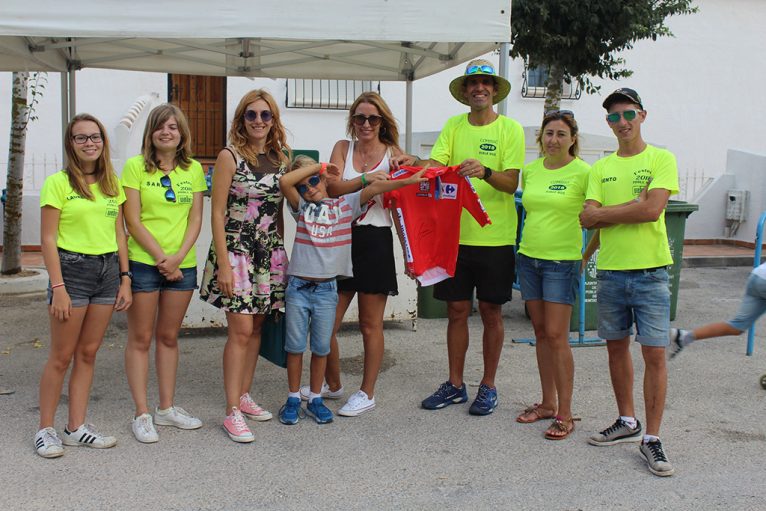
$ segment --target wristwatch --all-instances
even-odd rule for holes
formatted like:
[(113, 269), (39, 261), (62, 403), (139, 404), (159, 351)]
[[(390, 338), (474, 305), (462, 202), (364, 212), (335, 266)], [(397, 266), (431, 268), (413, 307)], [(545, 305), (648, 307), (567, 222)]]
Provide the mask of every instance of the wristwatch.
[(130, 271), (126, 271), (124, 272), (120, 272), (119, 277), (121, 278), (124, 276), (126, 276), (131, 279), (132, 282), (133, 278), (133, 273)]
[(491, 176), (493, 172), (490, 168), (485, 166), (484, 169), (484, 174), (482, 178), (480, 178), (486, 181), (490, 176)]

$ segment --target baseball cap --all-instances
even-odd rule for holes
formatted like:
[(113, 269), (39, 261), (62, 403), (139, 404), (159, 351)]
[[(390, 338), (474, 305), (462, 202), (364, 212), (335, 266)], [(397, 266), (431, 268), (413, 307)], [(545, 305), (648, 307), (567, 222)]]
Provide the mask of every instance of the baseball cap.
[(606, 98), (602, 104), (603, 108), (607, 110), (615, 103), (626, 100), (639, 106), (640, 109), (644, 109), (640, 96), (634, 89), (628, 88), (618, 88), (609, 95)]

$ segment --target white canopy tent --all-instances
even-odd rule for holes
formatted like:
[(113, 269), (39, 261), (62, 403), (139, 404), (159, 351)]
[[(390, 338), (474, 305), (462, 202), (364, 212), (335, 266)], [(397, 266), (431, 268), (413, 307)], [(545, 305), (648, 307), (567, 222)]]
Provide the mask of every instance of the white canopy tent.
[[(23, 0), (4, 0), (0, 6), (0, 71), (58, 71), (68, 76), (62, 78), (62, 116), (66, 121), (74, 110), (74, 71), (87, 67), (186, 74), (289, 78), (324, 78), (407, 81), (407, 146), (410, 140), (411, 112), (411, 82), (487, 53), (510, 40), (510, 0), (228, 0), (224, 2), (193, 0), (110, 2), (38, 0), (33, 5)], [(508, 54), (505, 50), (500, 72), (504, 73)]]

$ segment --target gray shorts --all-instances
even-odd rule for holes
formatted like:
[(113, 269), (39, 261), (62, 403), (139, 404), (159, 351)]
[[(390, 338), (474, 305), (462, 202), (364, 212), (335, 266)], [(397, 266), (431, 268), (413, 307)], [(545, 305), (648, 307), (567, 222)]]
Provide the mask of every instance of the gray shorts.
[[(58, 248), (62, 275), (66, 290), (70, 297), (73, 307), (82, 307), (92, 304), (114, 305), (120, 284), (119, 269), (119, 259), (117, 253), (110, 253), (99, 255), (86, 255)], [(48, 292), (48, 303), (52, 303), (52, 292), (49, 281)]]

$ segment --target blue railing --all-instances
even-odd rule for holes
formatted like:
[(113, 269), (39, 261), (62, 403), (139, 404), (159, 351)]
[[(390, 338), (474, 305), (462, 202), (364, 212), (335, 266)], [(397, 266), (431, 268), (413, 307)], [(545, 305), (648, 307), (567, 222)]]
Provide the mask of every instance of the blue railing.
[[(753, 264), (754, 268), (761, 264), (761, 260), (763, 237), (764, 225), (766, 222), (766, 212), (763, 212), (759, 219), (756, 232), (755, 249), (754, 260)], [(748, 332), (748, 335), (746, 353), (747, 357), (753, 355), (754, 347), (755, 323), (752, 324)]]

